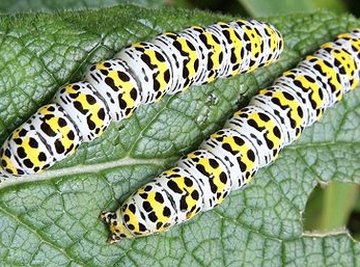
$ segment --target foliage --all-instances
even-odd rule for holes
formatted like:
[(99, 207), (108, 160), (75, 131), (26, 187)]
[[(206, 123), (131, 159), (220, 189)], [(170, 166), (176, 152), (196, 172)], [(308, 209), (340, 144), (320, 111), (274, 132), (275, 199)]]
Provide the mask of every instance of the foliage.
[[(322, 122), (306, 130), (301, 140), (284, 150), (276, 163), (258, 173), (253, 182), (246, 190), (234, 192), (224, 204), (212, 211), (204, 213), (188, 223), (177, 227), (165, 234), (123, 242), (113, 247), (106, 243), (107, 230), (97, 218), (101, 210), (115, 209), (118, 203), (135, 189), (167, 166), (171, 165), (184, 153), (197, 147), (202, 140), (221, 126), (229, 115), (252, 96), (260, 88), (269, 84), (284, 70), (295, 65), (304, 55), (313, 51), (322, 43), (332, 39), (339, 33), (360, 25), (360, 21), (350, 16), (323, 12), (309, 14), (272, 17), (262, 19), (276, 25), (285, 37), (285, 50), (279, 62), (254, 72), (200, 87), (193, 87), (185, 93), (166, 98), (155, 104), (139, 108), (133, 117), (120, 123), (113, 123), (104, 136), (96, 141), (84, 146), (71, 158), (62, 162), (43, 174), (29, 178), (27, 183), (11, 184), (0, 189), (0, 258), (3, 265), (92, 265), (96, 266), (121, 265), (166, 265), (195, 266), (244, 265), (248, 266), (313, 265), (359, 265), (360, 245), (349, 237), (346, 231), (327, 233), (322, 237), (303, 231), (302, 216), (309, 195), (318, 182), (337, 181), (359, 183), (358, 164), (360, 157), (360, 91), (349, 94), (342, 103), (327, 112)], [(156, 10), (125, 5), (111, 8), (51, 14), (32, 14), (4, 15), (0, 17), (1, 46), (0, 55), (0, 141), (39, 107), (49, 101), (60, 85), (79, 79), (91, 62), (111, 57), (125, 45), (136, 40), (147, 40), (165, 30), (177, 31), (193, 24), (206, 25), (219, 20), (230, 20), (234, 18), (205, 12), (169, 8)]]

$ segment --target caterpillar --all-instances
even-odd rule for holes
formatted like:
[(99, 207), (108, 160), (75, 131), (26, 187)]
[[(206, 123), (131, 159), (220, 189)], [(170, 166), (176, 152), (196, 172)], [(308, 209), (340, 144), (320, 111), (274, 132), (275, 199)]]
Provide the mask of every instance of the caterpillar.
[(109, 242), (114, 243), (122, 239), (145, 236), (166, 231), (175, 225), (188, 221), (200, 212), (212, 209), (223, 202), (232, 190), (240, 189), (249, 183), (258, 169), (267, 165), (275, 160), (284, 146), (291, 144), (301, 135), (303, 129), (313, 124), (321, 118), (325, 110), (341, 100), (344, 94), (354, 89), (359, 84), (360, 68), (360, 29), (338, 35), (334, 41), (323, 44), (313, 55), (309, 55), (294, 68), (283, 73), (271, 86), (261, 90), (251, 99), (249, 105), (234, 113), (231, 118), (227, 120), (223, 129), (216, 132), (201, 144), (198, 150), (192, 152), (181, 158), (175, 167), (166, 170), (152, 180), (137, 190), (114, 212), (101, 212), (101, 218), (108, 224), (110, 232)]
[(148, 42), (140, 42), (134, 43), (124, 48), (111, 59), (105, 60), (92, 65), (86, 72), (82, 81), (66, 85), (59, 89), (50, 103), (42, 107), (24, 123), (10, 134), (0, 149), (0, 157), (3, 176), (22, 176), (39, 173), (73, 154), (82, 143), (90, 142), (99, 137), (104, 133), (112, 121), (120, 121), (131, 116), (138, 106), (158, 101), (166, 94), (175, 94), (186, 90), (189, 86), (210, 83), (216, 79), (225, 78), (242, 73), (248, 72), (277, 60), (283, 48), (283, 41), (280, 32), (271, 25), (253, 20), (249, 21), (239, 20), (226, 23), (220, 22), (206, 27), (194, 26), (177, 33), (173, 32), (167, 32), (160, 34)]

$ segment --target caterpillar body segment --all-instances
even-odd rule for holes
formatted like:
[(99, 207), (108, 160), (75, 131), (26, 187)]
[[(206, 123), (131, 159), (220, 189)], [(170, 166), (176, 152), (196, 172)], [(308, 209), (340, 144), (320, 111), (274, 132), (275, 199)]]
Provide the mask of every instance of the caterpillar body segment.
[(282, 87), (276, 85), (260, 90), (258, 94), (251, 99), (250, 105), (253, 105), (259, 107), (268, 113), (276, 115), (274, 118), (277, 122), (281, 133), (284, 133), (284, 144), (288, 144), (292, 142), (298, 138), (302, 132), (304, 123), (308, 110), (303, 110), (302, 100), (292, 91), (287, 90), (287, 88)]
[(163, 188), (169, 197), (176, 211), (176, 223), (180, 223), (188, 220), (193, 217), (201, 211), (203, 207), (202, 204), (203, 201), (199, 201), (204, 198), (203, 187), (196, 178), (183, 168), (177, 167), (168, 170), (164, 172), (155, 179), (154, 178), (154, 182)]
[(252, 178), (258, 169), (259, 163), (258, 154), (251, 138), (239, 133), (235, 129), (225, 128), (211, 135), (211, 137), (200, 145), (200, 148), (206, 150), (219, 157), (227, 168), (232, 176), (231, 178), (232, 184), (231, 189), (233, 190), (238, 189), (246, 185)]
[(146, 104), (151, 103), (159, 99), (166, 94), (173, 85), (173, 70), (169, 60), (167, 58), (164, 51), (159, 48), (155, 45), (149, 42), (138, 42), (140, 43), (135, 43), (125, 48), (115, 55), (115, 57), (124, 60), (129, 67), (134, 72), (141, 87), (142, 104)]
[(112, 120), (116, 121), (120, 121), (125, 118), (128, 118), (133, 112), (142, 102), (142, 95), (143, 97), (141, 86), (137, 79), (135, 78), (135, 74), (131, 71), (125, 61), (118, 59), (111, 59), (99, 62), (91, 66), (88, 72), (86, 73), (85, 78), (95, 89), (102, 98), (104, 103), (108, 108)]
[(62, 107), (57, 104), (49, 104), (42, 107), (23, 124), (12, 133), (6, 140), (0, 151), (1, 163), (3, 168), (8, 174), (15, 175), (22, 175), (35, 173), (47, 168), (59, 161), (73, 154), (79, 146), (81, 142), (81, 137), (77, 128), (69, 118), (69, 116)]
[(173, 84), (168, 93), (170, 94), (174, 94), (185, 90), (194, 83), (194, 80), (199, 69), (199, 59), (197, 55), (197, 52), (193, 44), (187, 39), (181, 36), (177, 33), (170, 32), (166, 32), (155, 37), (152, 41), (155, 45), (165, 52), (170, 63), (174, 70), (174, 72), (179, 71), (178, 75), (173, 75)]
[(230, 171), (222, 161), (216, 156), (209, 152), (205, 150), (198, 150), (188, 154), (178, 162), (178, 166), (184, 169), (189, 171), (198, 181), (202, 189), (203, 193), (203, 197), (202, 201), (203, 205), (202, 210), (206, 211), (211, 209), (218, 205), (223, 201), (230, 191), (232, 186), (232, 182), (230, 178)]
[(56, 94), (53, 100), (54, 102), (59, 104), (67, 113), (69, 117), (77, 126), (82, 137), (82, 142), (89, 142), (102, 135), (109, 125), (111, 121), (111, 118), (109, 114), (109, 110), (107, 106), (95, 89), (88, 82), (80, 82), (73, 84), (69, 84), (60, 89)]

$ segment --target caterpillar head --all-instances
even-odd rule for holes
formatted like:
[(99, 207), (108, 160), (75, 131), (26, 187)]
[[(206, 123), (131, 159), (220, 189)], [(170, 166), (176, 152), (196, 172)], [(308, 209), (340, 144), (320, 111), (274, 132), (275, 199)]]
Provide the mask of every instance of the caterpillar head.
[(113, 244), (119, 241), (119, 240), (127, 238), (130, 239), (134, 237), (124, 224), (122, 218), (115, 212), (107, 212), (103, 211), (100, 216), (101, 220), (105, 221), (109, 226), (109, 230), (110, 232), (108, 240), (109, 244)]

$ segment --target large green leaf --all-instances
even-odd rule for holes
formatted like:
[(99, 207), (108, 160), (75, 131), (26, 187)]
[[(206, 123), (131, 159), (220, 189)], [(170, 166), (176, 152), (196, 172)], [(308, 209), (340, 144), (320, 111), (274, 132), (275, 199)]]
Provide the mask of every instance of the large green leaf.
[[(317, 13), (263, 19), (276, 25), (285, 36), (285, 50), (279, 62), (253, 73), (215, 82), (210, 85), (191, 88), (185, 93), (163, 99), (158, 103), (139, 108), (133, 117), (120, 123), (114, 123), (102, 138), (82, 147), (74, 156), (41, 175), (19, 180), (0, 189), (0, 259), (3, 265), (95, 265), (99, 266), (118, 265), (171, 265), (196, 266), (283, 265), (359, 265), (360, 246), (343, 230), (323, 236), (303, 232), (301, 217), (308, 197), (317, 182), (339, 181), (359, 183), (360, 141), (360, 91), (349, 94), (345, 100), (327, 113), (321, 123), (305, 131), (300, 141), (285, 149), (275, 164), (259, 172), (254, 181), (246, 190), (234, 192), (221, 206), (163, 234), (140, 239), (123, 241), (117, 245), (106, 244), (107, 230), (97, 217), (102, 209), (113, 209), (132, 191), (178, 159), (182, 154), (193, 149), (213, 131), (220, 128), (226, 119), (239, 105), (243, 105), (261, 87), (269, 84), (284, 70), (296, 64), (302, 56), (313, 51), (323, 42), (331, 39), (337, 34), (360, 25), (360, 21), (348, 16), (338, 16), (331, 13)], [(229, 20), (233, 18), (203, 12), (172, 9), (154, 11), (130, 6), (120, 6), (110, 9), (102, 9), (95, 11), (67, 12), (56, 14), (29, 14), (0, 17), (1, 46), (0, 53), (0, 141), (4, 140), (9, 133), (41, 105), (47, 102), (61, 84), (78, 79), (90, 62), (110, 57), (123, 46), (135, 40), (147, 40), (166, 29), (176, 31), (192, 24), (206, 25), (218, 20)]]
[(158, 7), (166, 5), (166, 0), (0, 0), (0, 12), (13, 12), (36, 11), (42, 10), (40, 11), (63, 10), (72, 10), (88, 8), (94, 8), (114, 6), (114, 5), (127, 3), (135, 5), (139, 5), (149, 7)]

